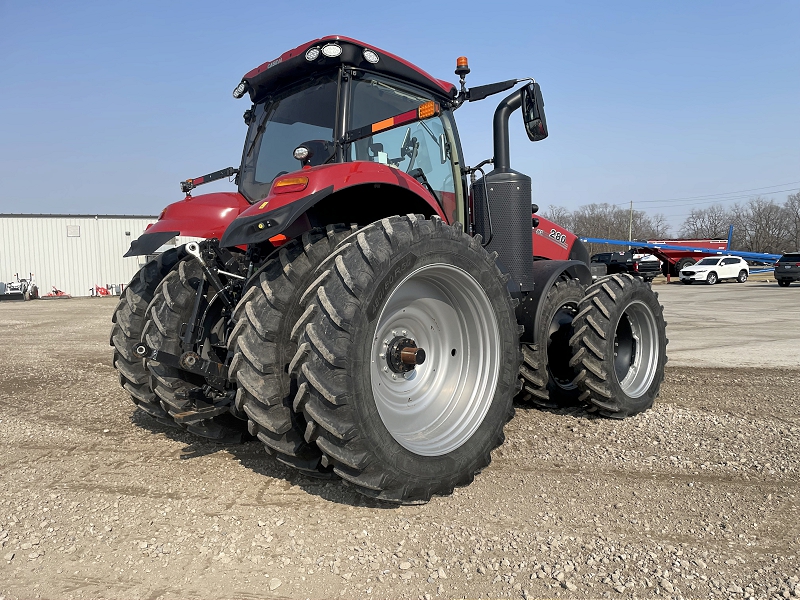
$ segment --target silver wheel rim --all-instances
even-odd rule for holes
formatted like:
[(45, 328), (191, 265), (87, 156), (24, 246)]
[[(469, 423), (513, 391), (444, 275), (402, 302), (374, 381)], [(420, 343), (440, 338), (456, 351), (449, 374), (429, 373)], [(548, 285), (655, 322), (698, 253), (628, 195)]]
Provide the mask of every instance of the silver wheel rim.
[(622, 391), (629, 397), (638, 398), (647, 392), (655, 377), (659, 361), (659, 353), (656, 317), (649, 306), (640, 301), (636, 301), (627, 307), (616, 327), (615, 333), (614, 372)]
[[(419, 268), (402, 280), (387, 299), (379, 317), (370, 355), (371, 387), (379, 415), (390, 434), (403, 447), (416, 454), (424, 456), (440, 456), (457, 449), (469, 440), (482, 423), (490, 407), (495, 393), (500, 365), (500, 342), (497, 320), (487, 294), (476, 280), (464, 270), (451, 265), (436, 263)], [(386, 353), (388, 345), (398, 336), (410, 338), (427, 353), (425, 361), (407, 373), (395, 373), (387, 366)]]

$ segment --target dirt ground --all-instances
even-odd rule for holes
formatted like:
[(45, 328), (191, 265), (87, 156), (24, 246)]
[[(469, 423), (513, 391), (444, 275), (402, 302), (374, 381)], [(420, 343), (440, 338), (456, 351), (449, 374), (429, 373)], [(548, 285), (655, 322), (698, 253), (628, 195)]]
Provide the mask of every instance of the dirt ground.
[(547, 411), (521, 406), (506, 430), (507, 440), (473, 484), (422, 506), (401, 507), (369, 501), (341, 483), (304, 478), (270, 459), (257, 442), (224, 447), (163, 426), (138, 411), (118, 384), (108, 344), (109, 321), (115, 302), (109, 299), (0, 303), (0, 600), (39, 598), (379, 598), (710, 598), (800, 598), (800, 416), (800, 370), (783, 368), (740, 369), (669, 367), (660, 399), (650, 412), (622, 421), (603, 420), (578, 409)]

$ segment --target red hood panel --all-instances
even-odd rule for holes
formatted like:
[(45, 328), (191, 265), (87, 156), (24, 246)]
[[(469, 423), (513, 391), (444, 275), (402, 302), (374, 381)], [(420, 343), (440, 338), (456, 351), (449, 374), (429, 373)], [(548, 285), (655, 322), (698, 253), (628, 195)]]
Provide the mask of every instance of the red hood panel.
[(191, 196), (167, 206), (162, 213), (157, 222), (147, 228), (146, 233), (153, 233), (167, 231), (179, 231), (180, 235), (207, 238), (220, 238), (228, 225), (232, 221), (240, 214), (250, 207), (249, 203), (241, 194), (234, 192), (219, 192), (195, 196)]

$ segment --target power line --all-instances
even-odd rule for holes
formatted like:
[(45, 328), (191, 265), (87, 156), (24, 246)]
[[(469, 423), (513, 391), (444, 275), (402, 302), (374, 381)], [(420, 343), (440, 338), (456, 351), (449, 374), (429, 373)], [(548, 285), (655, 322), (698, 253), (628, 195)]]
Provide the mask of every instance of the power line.
[[(762, 187), (728, 192), (691, 197), (673, 198), (658, 200), (644, 200), (637, 202), (640, 204), (647, 203), (651, 203), (680, 201), (713, 199), (724, 200), (741, 198), (749, 196), (730, 196), (733, 194), (739, 194), (761, 190), (765, 190), (778, 187), (800, 183), (800, 181), (794, 181), (785, 183)], [(773, 194), (788, 191), (794, 191), (800, 188), (792, 188), (784, 190), (776, 190), (769, 192)], [(627, 204), (627, 201), (613, 205), (620, 206)]]
[[(749, 198), (750, 196), (745, 195), (722, 199), (717, 199), (695, 202), (691, 202), (671, 205), (667, 208), (676, 208), (684, 206), (692, 206), (714, 204), (721, 203), (721, 200), (727, 200), (725, 201), (735, 200), (739, 200)], [(774, 193), (788, 192), (793, 191), (800, 190), (800, 188), (789, 188), (791, 189), (780, 190), (776, 190)], [(645, 203), (643, 201), (639, 203)]]

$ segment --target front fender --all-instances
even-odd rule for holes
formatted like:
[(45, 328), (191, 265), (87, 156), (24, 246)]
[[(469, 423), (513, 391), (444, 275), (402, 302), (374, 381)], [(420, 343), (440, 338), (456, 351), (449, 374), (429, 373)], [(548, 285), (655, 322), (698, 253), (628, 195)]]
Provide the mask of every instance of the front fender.
[[(404, 172), (380, 163), (364, 161), (356, 161), (307, 168), (285, 175), (275, 180), (268, 196), (251, 206), (237, 217), (226, 230), (221, 240), (221, 246), (228, 247), (263, 242), (286, 231), (311, 208), (331, 194), (364, 185), (391, 185), (412, 192), (429, 205), (433, 213), (441, 217), (445, 222), (449, 222), (441, 206), (426, 188), (418, 181)], [(308, 182), (304, 189), (294, 192), (276, 193), (277, 185), (282, 179), (293, 179), (306, 176)], [(406, 212), (402, 206), (397, 206), (397, 215)]]
[(250, 207), (249, 202), (240, 194), (233, 192), (219, 192), (195, 196), (189, 196), (183, 200), (169, 205), (163, 210), (157, 222), (149, 226), (139, 238), (133, 241), (125, 257), (150, 254), (173, 237), (181, 235), (208, 239), (221, 237), (228, 226), (236, 217)]

